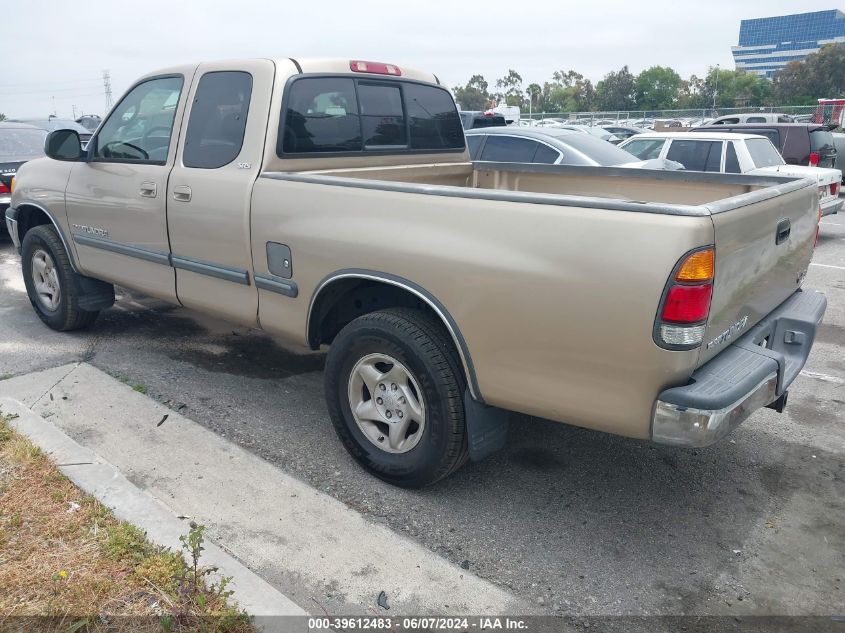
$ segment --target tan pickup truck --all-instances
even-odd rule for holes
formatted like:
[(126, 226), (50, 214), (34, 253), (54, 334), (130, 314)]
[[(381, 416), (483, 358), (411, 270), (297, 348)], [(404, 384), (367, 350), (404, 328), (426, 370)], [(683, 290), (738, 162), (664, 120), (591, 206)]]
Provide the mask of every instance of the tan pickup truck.
[(815, 181), (787, 178), (563, 166), (471, 163), (454, 100), (434, 75), (382, 63), (342, 60), (258, 59), (174, 67), (145, 76), (127, 91), (83, 151), (73, 131), (54, 131), (47, 140), (47, 156), (21, 168), (5, 220), (22, 257), (23, 276), (35, 312), (57, 331), (89, 326), (114, 300), (113, 283), (268, 332), (292, 346), (328, 350), (324, 383), (328, 409), (340, 439), (355, 458), (377, 476), (403, 487), (430, 484), (504, 444), (509, 411), (682, 447), (711, 445), (761, 406), (783, 409), (788, 389), (808, 355), (827, 302), (821, 294), (801, 288), (817, 239), (819, 203)]

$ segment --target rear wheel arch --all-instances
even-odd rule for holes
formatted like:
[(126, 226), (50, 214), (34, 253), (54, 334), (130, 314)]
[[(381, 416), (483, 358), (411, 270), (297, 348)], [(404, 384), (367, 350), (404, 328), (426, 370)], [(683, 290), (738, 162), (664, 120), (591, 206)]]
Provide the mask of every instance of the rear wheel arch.
[(457, 352), (471, 396), (478, 402), (483, 402), (469, 350), (457, 324), (443, 304), (421, 286), (407, 279), (385, 272), (357, 269), (338, 271), (329, 275), (320, 282), (311, 299), (307, 322), (307, 342), (312, 349), (318, 349), (321, 344), (330, 344), (344, 326), (360, 316), (389, 308), (404, 307), (419, 310), (429, 315), (441, 325)]

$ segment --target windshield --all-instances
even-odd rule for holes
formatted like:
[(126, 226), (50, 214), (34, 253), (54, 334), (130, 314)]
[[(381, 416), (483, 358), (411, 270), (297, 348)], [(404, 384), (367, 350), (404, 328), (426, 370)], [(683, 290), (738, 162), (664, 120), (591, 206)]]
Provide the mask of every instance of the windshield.
[(666, 139), (659, 139), (636, 139), (628, 142), (621, 148), (625, 151), (642, 160), (658, 159)]
[(596, 137), (586, 134), (569, 134), (569, 135), (555, 137), (558, 142), (566, 145), (587, 156), (601, 166), (612, 166), (639, 161), (637, 157), (622, 149)]
[(768, 139), (747, 139), (746, 145), (752, 160), (756, 168), (780, 165), (784, 164), (784, 161), (776, 149)]
[(40, 129), (18, 128), (0, 128), (0, 162), (16, 162), (44, 156), (44, 145), (47, 132)]

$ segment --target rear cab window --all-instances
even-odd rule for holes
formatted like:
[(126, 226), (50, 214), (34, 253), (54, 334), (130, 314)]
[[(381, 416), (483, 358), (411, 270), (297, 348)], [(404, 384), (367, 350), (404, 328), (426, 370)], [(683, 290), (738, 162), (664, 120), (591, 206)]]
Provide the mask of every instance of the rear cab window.
[(277, 153), (281, 158), (312, 155), (346, 155), (368, 153), (462, 152), (466, 149), (463, 128), (458, 111), (450, 94), (444, 88), (406, 80), (311, 76), (298, 76), (288, 84), (280, 124)]
[(693, 171), (720, 172), (723, 141), (713, 141), (689, 139), (673, 139), (666, 157), (669, 160), (675, 161), (684, 165), (685, 169)]

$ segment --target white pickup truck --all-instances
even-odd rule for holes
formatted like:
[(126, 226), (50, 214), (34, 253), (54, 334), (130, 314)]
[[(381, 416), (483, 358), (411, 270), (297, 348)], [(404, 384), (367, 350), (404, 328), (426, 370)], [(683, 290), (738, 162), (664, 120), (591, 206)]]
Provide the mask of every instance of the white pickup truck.
[(811, 178), (817, 181), (822, 216), (838, 213), (844, 203), (839, 197), (842, 174), (838, 169), (787, 164), (769, 139), (761, 135), (720, 132), (717, 127), (713, 132), (646, 133), (632, 137), (620, 144), (621, 148), (644, 160), (662, 158), (680, 162), (688, 170), (770, 176), (781, 175), (799, 178)]
[(23, 277), (34, 311), (48, 327), (65, 331), (88, 326), (114, 302), (114, 285), (125, 286), (182, 306), (262, 329), (294, 348), (327, 348), (325, 397), (334, 427), (350, 454), (375, 475), (400, 486), (421, 486), (445, 477), (469, 459), (480, 459), (506, 441), (507, 412), (514, 411), (677, 447), (713, 444), (760, 407), (784, 408), (789, 387), (806, 360), (827, 303), (822, 294), (802, 288), (818, 234), (818, 192), (816, 180), (579, 166), (471, 163), (454, 99), (434, 75), (390, 64), (344, 60), (257, 59), (184, 65), (151, 73), (133, 85), (104, 120), (83, 152), (75, 131), (51, 132), (44, 157), (27, 163), (18, 171), (6, 224), (21, 254)]

